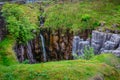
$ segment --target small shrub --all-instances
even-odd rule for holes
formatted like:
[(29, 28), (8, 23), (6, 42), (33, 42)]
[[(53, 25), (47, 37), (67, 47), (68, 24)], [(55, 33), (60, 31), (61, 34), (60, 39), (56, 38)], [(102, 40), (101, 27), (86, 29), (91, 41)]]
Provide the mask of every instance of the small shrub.
[(78, 54), (73, 54), (73, 58), (76, 59), (81, 59), (81, 56), (76, 55)]
[(34, 80), (38, 79), (43, 80), (48, 80), (49, 78), (48, 74), (45, 72), (40, 72), (42, 73), (30, 71), (29, 76), (28, 74), (28, 79), (36, 79)]
[(15, 80), (13, 73), (9, 72), (8, 72), (3, 75), (5, 76), (4, 80)]
[(29, 40), (33, 38), (35, 34), (34, 35), (32, 31), (35, 30), (37, 30), (38, 24), (37, 26), (38, 22), (38, 11), (37, 9), (33, 7), (31, 9), (31, 6), (24, 5), (12, 4), (6, 3), (8, 4), (3, 5), (2, 10), (2, 16), (4, 17), (7, 24), (6, 23), (7, 29), (8, 31), (10, 35), (11, 35), (15, 38), (18, 43), (25, 43)]
[(63, 80), (70, 80), (70, 77), (69, 79), (66, 75)]
[(84, 59), (88, 60), (94, 57), (94, 49), (91, 47), (85, 47), (83, 57)]
[(27, 58), (26, 60), (21, 63), (25, 64), (29, 64), (29, 60)]
[(82, 21), (86, 21), (90, 20), (91, 17), (89, 16), (91, 15), (85, 14), (83, 15), (82, 16)]
[(97, 61), (105, 63), (111, 66), (116, 67), (120, 65), (120, 59), (116, 57), (116, 56), (111, 53), (105, 53), (98, 55), (92, 58), (91, 60), (97, 60)]
[[(68, 4), (70, 3), (62, 5), (60, 4), (54, 5), (46, 9), (45, 10), (43, 17), (44, 15), (46, 18), (45, 24), (44, 24), (46, 28), (51, 28), (53, 30), (59, 29), (59, 28), (64, 30), (66, 29), (70, 29), (70, 31), (72, 31), (76, 34), (83, 31), (87, 29), (94, 29), (92, 28), (96, 27), (95, 21), (96, 22), (98, 22), (98, 20), (93, 17), (97, 15), (93, 12), (95, 11), (89, 10), (89, 8), (87, 7), (87, 10), (83, 8), (87, 6), (84, 6), (85, 5), (81, 3), (75, 4), (77, 3), (73, 4)], [(86, 5), (88, 6), (88, 4)]]
[(88, 60), (94, 57), (95, 56), (94, 53), (94, 49), (91, 47), (85, 47), (83, 51), (85, 53), (79, 56), (77, 54), (73, 54), (74, 59), (84, 59)]

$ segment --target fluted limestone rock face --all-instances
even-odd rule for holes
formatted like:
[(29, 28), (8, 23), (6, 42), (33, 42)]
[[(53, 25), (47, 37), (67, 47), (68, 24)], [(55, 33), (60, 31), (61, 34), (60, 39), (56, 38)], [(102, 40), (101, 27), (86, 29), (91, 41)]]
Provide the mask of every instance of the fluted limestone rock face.
[(27, 56), (28, 58), (30, 63), (35, 63), (36, 61), (34, 59), (32, 51), (32, 47), (30, 43), (31, 42), (28, 42), (26, 48), (27, 52)]
[(72, 53), (73, 55), (78, 53), (78, 50), (81, 48), (79, 47), (80, 37), (78, 36), (74, 36), (72, 46)]
[(78, 45), (79, 45), (78, 55), (80, 56), (80, 55), (84, 54), (84, 51), (86, 47), (88, 49), (90, 45), (89, 42), (90, 41), (80, 41)]
[(106, 41), (103, 46), (103, 50), (113, 50), (115, 47), (115, 42), (110, 41)]
[(116, 44), (116, 45), (119, 44), (120, 40), (120, 35), (118, 34), (112, 34), (111, 39), (110, 37), (110, 41), (117, 43)]
[(30, 42), (28, 42), (26, 46), (22, 45), (23, 44), (20, 45), (16, 44), (15, 49), (16, 55), (19, 61), (19, 62), (23, 62), (23, 61), (28, 59), (29, 61), (29, 63), (35, 63), (36, 62), (33, 56), (33, 49), (32, 51), (33, 47), (32, 49), (32, 43)]
[(105, 50), (102, 52), (100, 53), (112, 53), (117, 56), (120, 57), (120, 50)]
[(113, 50), (112, 53), (119, 57), (120, 57), (120, 50)]
[(111, 50), (104, 50), (100, 53), (112, 53), (119, 57), (120, 57), (120, 45), (117, 49)]
[(97, 31), (93, 31), (92, 34), (91, 45), (94, 49), (95, 54), (97, 54), (101, 52), (101, 49), (103, 49), (104, 45), (105, 42), (110, 39), (111, 35), (110, 33), (106, 33)]
[(74, 36), (73, 40), (72, 49), (72, 54), (74, 58), (74, 55), (82, 56), (80, 55), (84, 54), (85, 47), (86, 48), (90, 47), (90, 41), (88, 40), (89, 41), (85, 41), (78, 36)]
[(112, 53), (116, 55), (116, 56), (120, 56), (120, 47), (119, 49), (120, 41), (120, 35), (118, 34), (112, 34), (111, 38), (107, 41), (105, 42), (103, 48), (101, 49), (101, 53)]
[[(72, 47), (73, 37), (72, 33), (69, 32), (65, 34), (61, 34), (62, 32), (55, 31), (57, 32), (54, 33), (50, 32), (46, 30), (46, 31), (41, 32), (43, 31), (41, 31), (40, 35), (36, 36), (36, 38), (28, 42), (25, 46), (25, 43), (24, 46), (20, 46), (23, 45), (23, 44), (16, 45), (15, 50), (17, 54), (17, 57), (20, 62), (22, 62), (27, 59), (28, 59), (30, 63), (42, 62), (51, 61), (60, 60), (64, 60), (62, 59), (67, 60), (72, 59), (72, 54), (71, 56), (72, 51)], [(75, 42), (76, 43), (73, 43), (74, 44), (79, 44)], [(75, 49), (76, 51), (76, 48)]]
[(106, 33), (105, 32), (93, 31), (92, 34), (92, 38), (89, 40), (84, 41), (79, 38), (78, 36), (76, 37), (74, 37), (73, 42), (73, 50), (72, 48), (73, 51), (71, 52), (75, 53), (80, 56), (80, 55), (84, 54), (84, 50), (86, 45), (88, 48), (88, 46), (93, 48), (94, 49), (94, 53), (96, 54), (105, 53), (112, 53), (116, 55), (116, 56), (120, 56), (120, 34)]
[(16, 55), (19, 61), (20, 62), (24, 61), (24, 50), (25, 52), (24, 47), (23, 45), (16, 45), (15, 48)]
[(120, 41), (120, 35), (118, 34), (108, 33), (96, 31), (93, 31), (92, 34), (92, 41), (90, 42), (92, 42), (91, 46), (93, 47), (96, 54), (101, 53), (112, 53), (116, 55), (116, 56), (120, 56), (120, 47), (119, 49)]

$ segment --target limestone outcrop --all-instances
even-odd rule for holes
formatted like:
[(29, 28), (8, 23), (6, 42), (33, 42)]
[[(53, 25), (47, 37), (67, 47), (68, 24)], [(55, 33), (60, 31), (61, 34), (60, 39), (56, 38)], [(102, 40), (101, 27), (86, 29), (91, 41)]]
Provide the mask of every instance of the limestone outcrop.
[(84, 40), (86, 41), (80, 40), (82, 39), (78, 36), (75, 36), (73, 39), (73, 47), (72, 51), (73, 49), (72, 53), (75, 54), (75, 53), (79, 55), (82, 53), (83, 54), (82, 52), (84, 52), (84, 48), (82, 47), (88, 46), (88, 45), (92, 47), (94, 49), (94, 53), (96, 54), (105, 53), (112, 53), (116, 55), (116, 56), (120, 56), (120, 34), (107, 33), (103, 32), (96, 31), (92, 31), (92, 38), (89, 40)]

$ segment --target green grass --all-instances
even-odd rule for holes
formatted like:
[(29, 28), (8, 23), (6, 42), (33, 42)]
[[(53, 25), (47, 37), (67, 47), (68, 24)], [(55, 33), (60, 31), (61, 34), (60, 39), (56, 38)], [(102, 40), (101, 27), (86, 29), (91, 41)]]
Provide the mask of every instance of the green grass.
[(7, 37), (1, 42), (0, 43), (0, 80), (92, 80), (104, 78), (102, 79), (107, 80), (119, 80), (120, 78), (120, 68), (116, 67), (119, 66), (120, 66), (120, 59), (115, 56), (111, 54), (102, 54), (94, 57), (90, 60), (75, 60), (61, 61), (51, 62), (36, 64), (16, 64), (17, 62), (15, 55), (15, 54), (12, 48), (13, 48), (15, 42), (14, 41), (11, 37)]
[(17, 63), (16, 56), (13, 50), (14, 42), (15, 42), (13, 38), (12, 37), (8, 37), (6, 38), (2, 41), (0, 43), (0, 64), (8, 66), (8, 65), (12, 65)]
[(100, 62), (105, 63), (111, 66), (115, 67), (119, 65), (120, 65), (120, 59), (116, 57), (116, 56), (112, 54), (107, 53), (105, 54), (98, 55), (91, 59), (91, 60), (95, 61), (96, 60)]
[[(13, 48), (15, 42), (11, 37), (7, 37), (2, 41), (0, 43), (0, 80), (95, 80), (104, 78), (102, 79), (106, 80), (119, 80), (120, 78), (120, 68), (117, 66), (120, 66), (120, 59), (111, 54), (103, 54), (96, 56), (89, 60), (74, 60), (50, 62), (37, 64), (15, 64), (19, 62), (17, 62)], [(92, 28), (95, 24), (95, 26), (101, 22), (105, 22), (106, 24), (107, 25), (103, 27), (103, 29), (107, 28), (108, 29), (115, 30), (111, 27), (113, 23), (114, 24), (120, 24), (120, 16), (119, 18), (120, 13), (120, 9), (119, 5), (114, 5), (116, 4), (104, 2), (100, 0), (101, 1), (93, 2), (84, 2), (72, 4), (71, 3), (65, 4), (61, 4), (53, 5), (50, 7), (45, 9), (45, 12), (46, 20), (45, 24), (50, 26), (50, 28), (54, 29), (58, 28), (57, 29), (61, 28), (61, 27), (66, 29), (67, 28), (74, 29), (72, 30), (77, 32), (77, 31), (88, 28)], [(120, 27), (116, 28), (114, 29), (119, 29)]]
[[(107, 29), (114, 31), (115, 30), (120, 30), (120, 5), (114, 3), (106, 0), (96, 0), (92, 1), (85, 1), (78, 3), (80, 2), (76, 3), (70, 3), (58, 4), (50, 5), (49, 7), (45, 8), (45, 11), (43, 15), (44, 15), (46, 19), (45, 23), (45, 27), (48, 28), (48, 27), (52, 29), (52, 30), (61, 29), (66, 29), (66, 28), (71, 30), (72, 31), (76, 33), (76, 32), (80, 33), (78, 32), (83, 31), (86, 29), (97, 29), (99, 27), (100, 23), (105, 23), (105, 26), (101, 28), (103, 29), (101, 30), (105, 31)], [(115, 28), (112, 27), (113, 24), (117, 24), (119, 26)]]
[[(114, 59), (116, 59), (116, 56), (115, 58), (113, 54), (111, 57), (111, 53), (110, 55), (106, 54), (103, 54), (107, 56), (96, 56), (98, 57), (94, 59), (96, 60), (71, 60), (67, 61), (51, 62), (36, 64), (22, 64), (12, 65), (8, 67), (2, 66), (0, 66), (0, 76), (1, 80), (32, 80), (93, 80), (99, 78), (104, 78), (104, 80), (118, 80), (120, 79), (119, 72), (115, 67), (111, 66), (106, 63), (107, 60), (113, 56)], [(103, 59), (102, 61), (100, 60)], [(104, 59), (105, 58), (107, 59)]]

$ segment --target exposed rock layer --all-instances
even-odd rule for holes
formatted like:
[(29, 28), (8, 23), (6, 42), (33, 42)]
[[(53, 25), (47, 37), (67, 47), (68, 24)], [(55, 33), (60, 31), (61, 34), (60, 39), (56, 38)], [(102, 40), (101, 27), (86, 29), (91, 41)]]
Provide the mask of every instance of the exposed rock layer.
[[(79, 55), (80, 52), (81, 54), (81, 51), (84, 52), (84, 48), (82, 47), (85, 47), (87, 45), (88, 47), (88, 45), (92, 47), (94, 49), (94, 53), (96, 54), (105, 53), (112, 53), (116, 55), (116, 56), (120, 56), (120, 35), (118, 34), (108, 33), (96, 31), (93, 31), (92, 34), (92, 38), (90, 40), (86, 40), (86, 41), (81, 40), (79, 36), (75, 36), (73, 40), (73, 53), (72, 51), (73, 55), (75, 53)], [(78, 43), (80, 44), (75, 44)], [(78, 47), (79, 45), (79, 49)]]
[[(26, 46), (26, 44), (24, 45), (20, 45), (16, 44), (15, 49), (15, 50), (17, 54), (16, 54), (19, 61), (22, 62), (27, 59), (28, 59), (30, 63), (41, 62), (51, 61), (58, 60), (63, 60), (63, 59), (65, 60), (72, 59), (72, 54), (71, 56), (72, 50), (72, 43), (73, 37), (72, 32), (71, 34), (68, 30), (68, 32), (64, 34), (63, 35), (61, 31), (57, 31), (54, 33), (53, 33), (50, 31), (44, 30), (46, 31), (41, 31), (41, 37), (42, 35), (44, 39), (42, 39), (42, 41), (40, 36), (38, 36), (34, 39), (28, 42)], [(46, 49), (44, 51), (43, 47), (44, 48)], [(46, 52), (46, 54), (43, 53)], [(44, 47), (43, 46), (44, 44)]]
[[(94, 48), (94, 52), (95, 54), (106, 53), (112, 53), (116, 55), (116, 56), (120, 56), (120, 35), (118, 34), (108, 33), (96, 31), (92, 31), (92, 38), (87, 39), (89, 31), (88, 32), (80, 33), (82, 35), (76, 36), (74, 36), (68, 29), (67, 32), (63, 34), (62, 30), (55, 31), (54, 33), (49, 30), (42, 30), (41, 33), (44, 39), (44, 43), (46, 52), (46, 56), (44, 58), (43, 49), (43, 43), (41, 41), (41, 37), (38, 35), (37, 37), (30, 41), (26, 44), (16, 44), (15, 49), (16, 55), (19, 61), (22, 62), (28, 59), (29, 61), (29, 63), (43, 62), (48, 61), (61, 60), (66, 59), (64, 60), (73, 59), (72, 55), (76, 54), (80, 56), (80, 55), (84, 54), (84, 50), (86, 46), (89, 47), (91, 47), (90, 46)], [(1, 20), (0, 24), (3, 26), (0, 26), (0, 40), (2, 40), (7, 33), (7, 32), (4, 25), (1, 24), (5, 21), (3, 21)]]

